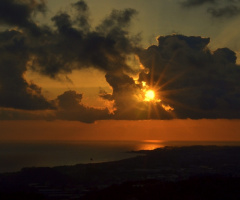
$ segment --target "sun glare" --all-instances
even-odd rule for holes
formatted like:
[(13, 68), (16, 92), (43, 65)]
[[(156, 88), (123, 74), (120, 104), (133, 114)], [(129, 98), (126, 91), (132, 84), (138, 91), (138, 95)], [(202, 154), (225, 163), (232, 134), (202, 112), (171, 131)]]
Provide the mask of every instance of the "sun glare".
[[(162, 107), (165, 111), (169, 112), (174, 111), (174, 108), (167, 104), (163, 104), (163, 102), (162, 103), (159, 102), (163, 101), (160, 99), (160, 89), (158, 87), (154, 86), (148, 86), (146, 82), (142, 80), (141, 85), (142, 86), (140, 94), (137, 96), (140, 101), (142, 101), (150, 103), (156, 111), (157, 112), (158, 108), (154, 106), (157, 105), (158, 105)], [(158, 104), (156, 103), (160, 103)]]
[(155, 91), (158, 91), (154, 89), (156, 88), (150, 87), (148, 86), (146, 82), (142, 81), (141, 83), (142, 87), (141, 90), (141, 94), (139, 96), (139, 100), (141, 101), (150, 102), (154, 102), (154, 103), (162, 101), (159, 98), (158, 100), (159, 96), (157, 92)]
[(152, 90), (147, 90), (145, 93), (145, 99), (143, 100), (148, 101), (153, 101), (155, 98), (155, 92)]

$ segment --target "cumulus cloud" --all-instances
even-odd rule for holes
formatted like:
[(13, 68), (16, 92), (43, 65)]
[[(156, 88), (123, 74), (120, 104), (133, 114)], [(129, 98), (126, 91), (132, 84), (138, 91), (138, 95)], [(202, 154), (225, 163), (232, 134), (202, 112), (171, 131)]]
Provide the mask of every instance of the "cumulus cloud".
[(136, 82), (133, 78), (126, 74), (120, 71), (112, 73), (106, 73), (106, 80), (113, 89), (112, 95), (108, 94), (103, 91), (100, 95), (103, 98), (107, 100), (114, 100), (114, 105), (116, 110), (114, 112), (114, 119), (128, 119), (132, 120), (149, 119), (170, 119), (173, 117), (171, 112), (166, 111), (163, 106), (162, 102), (148, 102), (144, 101), (144, 93), (143, 89), (142, 84)]
[[(132, 18), (137, 14), (134, 9), (114, 10), (97, 27), (92, 27), (89, 21), (89, 9), (85, 1), (80, 0), (73, 4), (74, 14), (62, 11), (52, 17), (53, 26), (37, 25), (33, 19), (35, 13), (42, 13), (46, 11), (45, 1), (27, 0), (13, 0), (7, 1), (3, 0), (0, 3), (8, 8), (9, 13), (0, 13), (0, 23), (7, 25), (13, 29), (0, 32), (0, 119), (43, 119), (52, 120), (57, 119), (82, 121), (87, 123), (103, 119), (142, 119), (203, 118), (240, 118), (240, 85), (239, 80), (240, 68), (236, 63), (236, 54), (228, 48), (221, 48), (211, 52), (208, 47), (210, 39), (201, 37), (177, 35), (162, 36), (158, 37), (158, 45), (152, 45), (146, 49), (140, 48), (138, 36), (131, 36), (129, 29)], [(65, 92), (52, 101), (46, 99), (43, 95), (40, 87), (33, 82), (28, 82), (23, 78), (27, 70), (32, 70), (46, 76), (56, 79), (61, 74), (66, 75), (74, 70), (93, 67), (105, 72), (106, 80), (114, 91), (110, 94), (102, 90), (98, 95), (107, 101), (114, 101), (114, 114), (109, 114), (108, 109), (98, 109), (81, 104), (83, 95), (71, 90)], [(144, 98), (146, 88), (143, 83), (155, 90), (157, 101), (147, 102)], [(187, 1), (182, 5), (190, 7), (213, 4), (217, 6), (216, 1), (193, 1)], [(136, 69), (129, 65), (128, 58), (133, 55), (137, 55), (141, 64), (143, 65), (143, 69)], [(18, 20), (11, 14), (14, 10), (19, 14)], [(139, 74), (138, 80), (133, 79), (133, 75)], [(239, 1), (229, 1), (229, 3), (235, 4)]]
[[(38, 29), (32, 18), (35, 13), (41, 12), (45, 12), (46, 7), (44, 1), (28, 0), (2, 0), (0, 3), (0, 24), (8, 25), (9, 27), (13, 27), (17, 29), (2, 31), (0, 35), (0, 97), (1, 95), (0, 104), (1, 108), (2, 107), (32, 110), (54, 109), (54, 105), (52, 103), (45, 99), (41, 92), (41, 88), (32, 82), (30, 83), (24, 79), (24, 74), (27, 69), (27, 65), (29, 61), (31, 53), (31, 48), (29, 44), (28, 34), (35, 36)], [(19, 27), (23, 31), (17, 30)]]
[(109, 17), (106, 18), (100, 25), (95, 28), (90, 29), (90, 26), (88, 22), (88, 10), (87, 5), (82, 1), (80, 1), (72, 6), (77, 10), (77, 14), (74, 18), (65, 12), (59, 13), (52, 18), (56, 29), (42, 30), (42, 34), (39, 38), (40, 43), (38, 43), (33, 47), (34, 61), (32, 69), (36, 70), (43, 74), (47, 75), (54, 78), (60, 73), (69, 73), (74, 69), (79, 69), (87, 67), (94, 67), (105, 72), (118, 70), (120, 69), (133, 72), (132, 67), (126, 64), (127, 56), (132, 53), (133, 54), (138, 51), (138, 47), (134, 42), (135, 40), (129, 36), (128, 28), (130, 22), (136, 11), (132, 9), (128, 9), (121, 11), (113, 10)]
[(23, 75), (26, 70), (27, 63), (29, 58), (29, 49), (26, 43), (25, 39), (19, 32), (15, 31), (6, 31), (1, 33), (0, 34), (0, 95), (0, 107), (5, 107), (21, 109), (32, 110), (53, 109), (54, 105), (50, 102), (45, 99), (41, 93), (41, 88), (33, 83), (28, 83), (23, 77)]
[(54, 120), (64, 120), (79, 121), (87, 123), (91, 123), (97, 120), (111, 119), (113, 114), (109, 114), (108, 108), (102, 109), (84, 106), (81, 102), (83, 94), (80, 94), (75, 91), (69, 90), (58, 96), (54, 101), (56, 109), (52, 110), (40, 110), (36, 111), (28, 110), (23, 110), (8, 108), (0, 108), (0, 120), (49, 120), (47, 121)]
[(79, 94), (75, 91), (71, 91), (71, 90), (65, 92), (61, 95), (58, 96), (56, 100), (58, 105), (58, 109), (56, 112), (56, 117), (57, 119), (70, 120), (80, 121), (88, 123), (92, 123), (96, 120), (110, 119), (111, 117), (107, 108), (103, 109), (98, 109), (90, 107), (87, 107), (82, 104), (81, 103), (82, 98), (82, 94)]
[[(93, 118), (99, 119), (109, 117), (107, 110), (98, 110), (94, 108), (85, 107), (76, 103), (78, 95), (67, 96), (69, 93), (59, 96), (57, 100), (53, 101), (49, 101), (42, 96), (41, 88), (32, 82), (27, 82), (24, 78), (24, 73), (29, 69), (36, 71), (52, 78), (57, 78), (59, 74), (67, 74), (72, 72), (72, 70), (90, 67), (94, 67), (105, 72), (124, 71), (132, 72), (134, 71), (126, 62), (128, 56), (135, 53), (139, 48), (134, 41), (136, 40), (130, 37), (128, 30), (132, 18), (137, 12), (132, 9), (128, 9), (121, 11), (113, 10), (111, 14), (103, 20), (101, 24), (94, 28), (89, 23), (89, 9), (86, 3), (81, 0), (73, 4), (74, 14), (70, 14), (67, 12), (60, 12), (51, 18), (55, 26), (37, 25), (34, 20), (34, 15), (39, 12), (44, 13), (47, 9), (44, 1), (30, 0), (4, 0), (0, 2), (0, 23), (13, 28), (0, 33), (0, 93), (1, 97), (0, 102), (0, 107), (28, 110), (43, 110), (54, 109), (58, 110), (57, 117), (67, 119), (78, 119), (82, 121), (92, 121)], [(63, 97), (68, 99), (75, 109), (68, 109), (63, 106)], [(85, 113), (80, 118), (77, 112)]]
[(240, 74), (240, 66), (236, 64), (236, 56), (234, 52), (227, 48), (218, 49), (212, 53), (207, 46), (210, 41), (210, 38), (195, 37), (191, 36), (189, 37), (181, 35), (172, 35), (170, 36), (160, 36), (158, 39), (158, 45), (153, 45), (138, 56), (140, 56), (140, 60), (146, 68), (149, 68), (149, 74), (142, 72), (139, 77), (139, 81), (143, 81), (156, 86), (160, 89), (161, 98), (163, 102), (174, 107), (174, 112), (178, 118), (240, 118), (240, 109), (240, 83), (238, 77)]

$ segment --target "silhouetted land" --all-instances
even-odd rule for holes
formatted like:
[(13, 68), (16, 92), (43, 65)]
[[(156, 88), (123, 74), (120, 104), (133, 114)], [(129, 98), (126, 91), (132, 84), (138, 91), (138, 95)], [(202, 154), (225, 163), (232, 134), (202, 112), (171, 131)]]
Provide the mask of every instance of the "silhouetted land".
[(24, 168), (20, 172), (0, 174), (0, 199), (24, 199), (45, 200), (62, 199), (83, 199), (87, 200), (98, 199), (140, 199), (138, 200), (152, 199), (240, 199), (240, 147), (232, 147), (228, 146), (224, 147), (214, 146), (193, 146), (189, 147), (167, 147), (150, 151), (143, 151), (137, 152), (136, 157), (119, 161), (103, 163), (89, 164), (80, 164), (73, 166), (64, 166), (49, 168)]

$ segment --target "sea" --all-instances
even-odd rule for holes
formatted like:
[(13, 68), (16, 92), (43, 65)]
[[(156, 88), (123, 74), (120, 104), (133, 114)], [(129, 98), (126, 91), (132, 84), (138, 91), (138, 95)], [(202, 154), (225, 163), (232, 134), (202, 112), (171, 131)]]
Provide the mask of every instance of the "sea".
[(153, 150), (159, 148), (163, 148), (166, 146), (183, 146), (206, 145), (229, 146), (240, 146), (240, 141), (229, 142), (205, 141), (172, 141), (150, 140), (140, 140), (138, 141), (42, 141), (8, 142), (0, 142), (0, 173), (20, 171), (22, 168), (31, 167), (48, 167), (73, 165), (77, 164), (96, 163), (120, 160), (137, 156), (137, 154), (132, 151), (149, 150)]

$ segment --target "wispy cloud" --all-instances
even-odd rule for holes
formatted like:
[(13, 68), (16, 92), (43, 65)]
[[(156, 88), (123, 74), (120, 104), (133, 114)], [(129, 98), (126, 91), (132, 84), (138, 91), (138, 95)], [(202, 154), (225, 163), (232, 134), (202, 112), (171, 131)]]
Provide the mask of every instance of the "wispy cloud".
[(206, 7), (206, 12), (215, 18), (229, 18), (237, 16), (240, 14), (240, 1), (238, 0), (218, 0), (220, 1), (212, 0), (187, 0), (183, 2), (180, 2), (180, 5), (184, 8), (188, 8), (188, 9), (192, 8), (193, 9), (197, 7)]
[(216, 2), (216, 0), (186, 0), (182, 2), (180, 2), (180, 3), (182, 7), (188, 7), (201, 6), (205, 4), (215, 4)]

